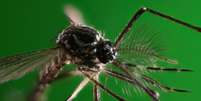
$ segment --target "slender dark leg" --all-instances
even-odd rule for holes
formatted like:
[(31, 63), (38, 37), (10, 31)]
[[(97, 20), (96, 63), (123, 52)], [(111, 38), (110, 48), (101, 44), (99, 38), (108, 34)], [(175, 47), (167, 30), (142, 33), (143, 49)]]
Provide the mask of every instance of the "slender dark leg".
[(93, 89), (94, 101), (100, 101), (100, 92), (98, 88), (98, 85), (96, 84), (95, 83), (93, 87), (95, 87)]
[(163, 85), (157, 81), (145, 75), (144, 74), (142, 78), (147, 82), (153, 85), (154, 86), (155, 86), (161, 89), (162, 90), (164, 90), (168, 92), (190, 92), (187, 90), (179, 89), (173, 88)]
[[(94, 101), (100, 101), (100, 91), (97, 84), (94, 84), (93, 87), (93, 89)], [(96, 79), (99, 83), (99, 73), (98, 73), (95, 78), (95, 81)]]
[[(183, 68), (169, 68), (155, 67), (146, 67), (147, 70), (152, 71), (164, 71), (177, 72), (192, 72), (192, 70)], [(128, 63), (124, 63), (124, 64), (127, 68), (132, 67), (136, 67), (136, 65), (134, 64)]]
[[(143, 75), (142, 74), (142, 79), (143, 79), (154, 86), (156, 86), (162, 90), (164, 90), (170, 92), (188, 92), (190, 91), (179, 89), (168, 87), (159, 83), (159, 82), (147, 76)], [(106, 69), (104, 69), (104, 73), (108, 74), (109, 75), (120, 79), (130, 83), (132, 84), (133, 80), (126, 75), (124, 74), (118, 73), (118, 72)]]
[[(81, 71), (73, 71), (69, 72), (67, 71), (65, 72), (64, 72), (58, 76), (55, 80), (55, 81), (66, 78), (67, 77), (75, 76), (83, 74), (79, 72)], [(98, 85), (94, 84), (93, 89), (94, 101), (100, 101), (100, 92), (98, 88)], [(95, 79), (98, 81), (98, 75)], [(95, 72), (93, 71), (92, 71), (90, 72)], [(68, 98), (70, 98), (69, 96)], [(71, 94), (71, 96), (72, 96), (72, 95)]]
[(146, 87), (142, 84), (136, 79), (135, 79), (129, 71), (124, 65), (117, 61), (113, 61), (113, 64), (118, 67), (125, 73), (130, 77), (128, 78), (132, 78), (132, 83), (137, 86), (141, 88), (151, 97), (153, 101), (159, 101), (159, 97), (158, 93), (147, 87)]
[(148, 12), (152, 14), (163, 18), (171, 21), (182, 25), (197, 31), (200, 32), (201, 32), (201, 27), (198, 27), (185, 22), (175, 18), (159, 12), (151, 9), (149, 8), (144, 7), (140, 9), (136, 12), (128, 23), (126, 27), (125, 26), (122, 32), (121, 32), (119, 36), (114, 45), (115, 48), (118, 49), (120, 44), (124, 38), (125, 34), (129, 31), (132, 26), (134, 22), (138, 20), (138, 18), (146, 12)]
[(105, 73), (112, 76), (120, 79), (126, 81), (130, 83), (132, 83), (133, 80), (127, 75), (116, 72), (111, 70), (105, 69), (104, 68), (104, 73)]
[(83, 71), (81, 69), (81, 72), (93, 82), (95, 83), (93, 84), (95, 84), (102, 89), (108, 93), (112, 96), (120, 101), (126, 101), (126, 100), (117, 95), (103, 85), (94, 79), (89, 75)]
[[(61, 73), (54, 81), (55, 83), (55, 81), (69, 77), (81, 75), (82, 73), (79, 72), (81, 71), (71, 71), (69, 72), (68, 71)], [(97, 85), (95, 84), (93, 87), (93, 89), (94, 101), (101, 101), (99, 100), (100, 98), (100, 93)], [(77, 96), (74, 96), (78, 94), (78, 91), (77, 94), (73, 94), (66, 99), (68, 100), (69, 99), (69, 101), (70, 101), (70, 98), (72, 101), (72, 99)], [(98, 75), (96, 79), (98, 82)], [(82, 89), (84, 87), (83, 85)], [(79, 88), (78, 86), (77, 88)], [(81, 86), (81, 83), (80, 84)], [(72, 97), (73, 96), (75, 97)]]
[(188, 69), (172, 68), (167, 68), (153, 67), (148, 67), (145, 69), (152, 71), (164, 71), (177, 72), (192, 72), (192, 70)]

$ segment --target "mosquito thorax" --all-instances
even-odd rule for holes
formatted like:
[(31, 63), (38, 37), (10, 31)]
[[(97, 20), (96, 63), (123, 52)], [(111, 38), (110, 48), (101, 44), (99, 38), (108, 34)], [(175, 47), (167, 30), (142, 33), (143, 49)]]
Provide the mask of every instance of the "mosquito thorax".
[(103, 38), (99, 32), (94, 29), (90, 27), (84, 26), (71, 26), (67, 28), (63, 30), (63, 31), (58, 37), (56, 42), (58, 46), (62, 47), (63, 48), (70, 53), (70, 55), (80, 58), (83, 62), (84, 65), (93, 65), (95, 60), (97, 60), (97, 59), (102, 63), (106, 63), (112, 61), (116, 56), (116, 51), (113, 47), (111, 42), (110, 41)]

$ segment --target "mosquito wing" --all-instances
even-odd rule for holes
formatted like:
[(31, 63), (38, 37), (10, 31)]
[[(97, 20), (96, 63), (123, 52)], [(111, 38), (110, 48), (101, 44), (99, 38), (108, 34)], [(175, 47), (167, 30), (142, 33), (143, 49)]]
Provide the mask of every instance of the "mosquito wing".
[(28, 72), (32, 71), (33, 69), (38, 68), (50, 61), (57, 53), (58, 49), (54, 48), (50, 48), (52, 49), (46, 49), (37, 51), (27, 52), (29, 53), (24, 53), (12, 56), (4, 57), (0, 58), (0, 83), (1, 83), (14, 79), (16, 79), (22, 76)]
[(85, 20), (84, 22), (83, 17), (80, 11), (75, 7), (71, 5), (65, 5), (64, 10), (64, 12), (66, 16), (72, 25), (81, 25), (79, 24), (84, 25), (85, 24)]

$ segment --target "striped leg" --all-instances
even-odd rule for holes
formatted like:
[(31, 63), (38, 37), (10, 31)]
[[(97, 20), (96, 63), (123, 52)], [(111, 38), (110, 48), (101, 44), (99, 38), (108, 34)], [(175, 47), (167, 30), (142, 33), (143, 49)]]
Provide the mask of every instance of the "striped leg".
[(159, 82), (147, 76), (143, 75), (143, 79), (150, 84), (152, 84), (152, 85), (157, 87), (161, 89), (162, 90), (169, 92), (190, 92), (187, 90), (185, 90), (173, 88), (163, 85)]
[(136, 86), (137, 86), (142, 89), (151, 97), (153, 101), (159, 101), (159, 94), (148, 87), (146, 87), (134, 77), (133, 76), (129, 71), (127, 67), (124, 67), (126, 66), (118, 61), (114, 61), (113, 64), (114, 65), (118, 67), (120, 69), (125, 73), (129, 76), (128, 77), (132, 79), (132, 82), (131, 83)]
[[(157, 87), (161, 89), (162, 90), (170, 92), (190, 92), (187, 90), (185, 90), (173, 88), (163, 85), (159, 82), (145, 75), (142, 75), (142, 78), (147, 82), (150, 84), (152, 84), (152, 85)], [(152, 71), (163, 71), (178, 72), (190, 72), (193, 70), (188, 69), (184, 69), (172, 68), (168, 68), (154, 67), (148, 67), (145, 69)], [(130, 67), (136, 67), (136, 65), (132, 64), (125, 64), (125, 66)], [(115, 73), (117, 72), (112, 71), (111, 72), (115, 74), (122, 75), (123, 77), (127, 77), (126, 75)]]
[[(192, 70), (183, 68), (169, 68), (155, 67), (147, 67), (145, 68), (149, 71), (156, 71), (161, 72), (165, 71), (174, 72), (192, 72)], [(137, 65), (129, 63), (124, 63), (124, 64), (127, 68), (132, 67), (137, 67)]]
[(193, 71), (189, 69), (185, 69), (181, 68), (183, 69), (177, 68), (168, 68), (154, 67), (147, 67), (146, 69), (150, 71), (160, 71), (158, 72), (162, 71), (160, 72), (164, 71), (177, 72), (191, 72)]
[[(100, 91), (97, 84), (94, 84), (93, 87), (93, 89), (94, 101), (100, 101)], [(95, 78), (95, 80), (99, 82), (99, 74), (97, 74)]]
[(100, 90), (99, 92), (98, 85), (96, 84), (94, 84), (93, 89), (94, 101), (100, 101)]
[(96, 85), (108, 93), (115, 98), (120, 101), (127, 101), (125, 99), (121, 97), (114, 93), (103, 85), (96, 80), (88, 74), (81, 70), (80, 71), (87, 77)]

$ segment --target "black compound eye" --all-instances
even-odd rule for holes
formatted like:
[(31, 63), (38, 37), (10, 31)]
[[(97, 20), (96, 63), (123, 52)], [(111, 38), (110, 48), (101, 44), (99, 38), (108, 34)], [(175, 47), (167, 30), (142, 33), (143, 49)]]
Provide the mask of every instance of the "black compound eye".
[(97, 47), (97, 53), (96, 54), (98, 58), (102, 63), (106, 63), (114, 59), (115, 55), (115, 50), (113, 50), (112, 43), (109, 41), (105, 41), (103, 42), (98, 44)]

